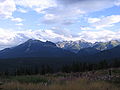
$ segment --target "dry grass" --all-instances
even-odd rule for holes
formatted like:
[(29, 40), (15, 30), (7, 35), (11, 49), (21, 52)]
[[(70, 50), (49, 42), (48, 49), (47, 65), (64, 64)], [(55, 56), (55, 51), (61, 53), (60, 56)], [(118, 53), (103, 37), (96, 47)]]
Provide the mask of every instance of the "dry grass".
[[(0, 86), (1, 89), (2, 87), (2, 90), (120, 90), (120, 68), (119, 70), (115, 69), (112, 74), (112, 75), (118, 77), (116, 78), (111, 78), (111, 80), (106, 79), (104, 81), (104, 78), (106, 78), (107, 75), (106, 70), (102, 71), (96, 71), (94, 74), (90, 72), (86, 72), (82, 74), (83, 75), (78, 77), (79, 73), (58, 73), (54, 74), (40, 75), (17, 76), (0, 77), (0, 81), (4, 82), (4, 84)], [(97, 77), (99, 77), (98, 79), (94, 79)], [(101, 79), (102, 77), (103, 79)]]
[(2, 86), (3, 90), (120, 90), (120, 87), (117, 87), (113, 84), (101, 81), (91, 81), (84, 79), (78, 79), (69, 81), (64, 82), (63, 80), (63, 85), (61, 82), (53, 83), (50, 85), (44, 85), (40, 83), (35, 84), (31, 83), (26, 83), (12, 82), (6, 83)]

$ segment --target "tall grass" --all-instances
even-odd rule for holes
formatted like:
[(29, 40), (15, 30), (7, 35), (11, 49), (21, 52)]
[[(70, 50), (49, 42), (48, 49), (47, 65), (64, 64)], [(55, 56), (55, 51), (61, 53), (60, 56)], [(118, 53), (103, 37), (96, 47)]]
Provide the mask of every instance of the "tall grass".
[(104, 70), (97, 71), (93, 74), (92, 72), (88, 72), (82, 73), (82, 77), (81, 74), (78, 78), (79, 73), (58, 73), (54, 74), (40, 75), (23, 76), (16, 76), (0, 77), (0, 81), (3, 82), (3, 85), (0, 85), (0, 88), (3, 90), (120, 90), (120, 70), (115, 69), (112, 74), (112, 77), (110, 81), (106, 72), (108, 71)]
[(14, 82), (10, 82), (6, 83), (2, 86), (3, 90), (120, 90), (120, 87), (117, 87), (113, 84), (107, 82), (99, 81), (92, 81), (84, 79), (77, 79), (75, 80), (65, 81), (64, 84), (61, 84), (61, 82), (53, 83), (49, 85), (47, 85), (40, 83), (35, 83), (37, 84), (33, 83), (26, 83)]

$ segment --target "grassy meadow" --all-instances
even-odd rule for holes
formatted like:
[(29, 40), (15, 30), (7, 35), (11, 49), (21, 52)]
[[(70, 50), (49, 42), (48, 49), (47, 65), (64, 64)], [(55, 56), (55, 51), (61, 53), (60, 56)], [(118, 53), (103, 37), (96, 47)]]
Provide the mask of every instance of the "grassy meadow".
[(80, 73), (82, 72), (72, 73), (57, 73), (53, 74), (39, 75), (35, 75), (17, 76), (1, 76), (0, 79), (0, 90), (120, 90), (120, 69), (114, 69), (113, 71), (112, 69), (112, 74), (110, 77), (108, 74), (108, 70), (101, 70), (92, 72), (86, 72)]

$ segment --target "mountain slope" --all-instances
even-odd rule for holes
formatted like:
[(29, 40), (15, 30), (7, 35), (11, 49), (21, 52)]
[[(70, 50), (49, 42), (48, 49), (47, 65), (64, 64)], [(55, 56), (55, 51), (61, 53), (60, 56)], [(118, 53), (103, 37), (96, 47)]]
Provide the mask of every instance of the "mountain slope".
[[(114, 48), (102, 51), (97, 53), (93, 55), (90, 55), (86, 57), (85, 58), (86, 61), (94, 61), (107, 60), (116, 59), (120, 59), (120, 45), (119, 45), (115, 47)], [(82, 58), (82, 57), (81, 56), (81, 58)]]
[(80, 58), (81, 55), (82, 57), (85, 56), (93, 55), (101, 51), (94, 48), (90, 47), (89, 48), (85, 48), (80, 50), (77, 54)]
[(0, 58), (16, 58), (20, 57), (18, 58), (23, 57), (21, 58), (26, 57), (65, 57), (72, 56), (75, 54), (66, 50), (64, 50), (60, 48), (57, 47), (56, 44), (53, 43), (48, 41), (44, 42), (42, 42), (38, 40), (28, 40), (28, 41), (18, 46), (11, 48), (5, 49), (1, 51), (0, 52)]

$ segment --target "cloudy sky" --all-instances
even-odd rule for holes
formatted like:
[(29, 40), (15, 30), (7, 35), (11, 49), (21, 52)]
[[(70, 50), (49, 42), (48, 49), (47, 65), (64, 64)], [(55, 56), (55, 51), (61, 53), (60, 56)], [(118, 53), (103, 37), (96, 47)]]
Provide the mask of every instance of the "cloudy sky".
[(107, 41), (115, 39), (120, 39), (120, 0), (0, 0), (0, 49), (17, 45), (31, 38), (36, 39), (38, 39), (44, 41), (49, 40), (55, 42), (65, 40), (77, 40), (84, 39), (91, 42), (102, 41)]

